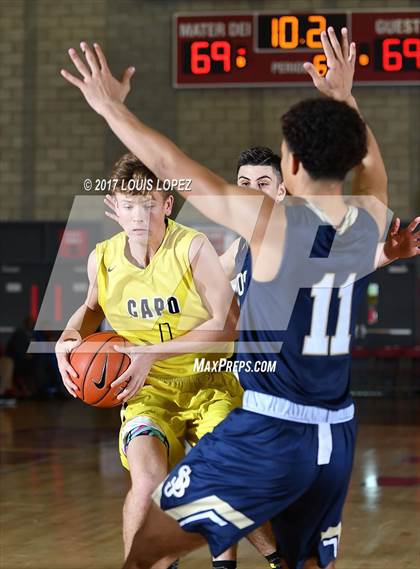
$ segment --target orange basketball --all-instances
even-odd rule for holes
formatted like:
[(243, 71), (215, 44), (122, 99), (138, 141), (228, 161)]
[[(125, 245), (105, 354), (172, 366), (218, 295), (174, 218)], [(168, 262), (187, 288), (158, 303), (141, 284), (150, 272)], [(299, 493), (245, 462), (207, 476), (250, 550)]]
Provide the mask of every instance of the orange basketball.
[(121, 385), (114, 389), (110, 387), (111, 383), (120, 376), (129, 367), (130, 359), (127, 355), (115, 351), (112, 345), (119, 344), (124, 346), (126, 342), (124, 338), (112, 332), (99, 332), (85, 338), (81, 345), (76, 348), (70, 355), (70, 364), (79, 375), (71, 380), (80, 388), (77, 394), (86, 404), (99, 407), (112, 407), (122, 404), (116, 397), (125, 386)]

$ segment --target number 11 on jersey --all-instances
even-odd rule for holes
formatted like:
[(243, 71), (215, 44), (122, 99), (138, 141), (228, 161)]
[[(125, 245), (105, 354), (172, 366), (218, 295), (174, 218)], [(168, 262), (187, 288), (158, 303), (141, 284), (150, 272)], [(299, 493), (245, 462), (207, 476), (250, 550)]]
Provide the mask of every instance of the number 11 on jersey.
[(351, 310), (354, 282), (356, 277), (356, 273), (350, 274), (346, 281), (342, 284), (338, 291), (339, 305), (336, 331), (334, 336), (327, 336), (327, 328), (331, 305), (331, 299), (334, 286), (335, 273), (326, 273), (322, 279), (312, 287), (311, 294), (314, 300), (313, 305), (311, 323), (310, 334), (305, 337), (302, 351), (303, 355), (317, 355), (321, 356), (332, 355), (343, 355), (349, 353), (351, 336), (350, 337)]

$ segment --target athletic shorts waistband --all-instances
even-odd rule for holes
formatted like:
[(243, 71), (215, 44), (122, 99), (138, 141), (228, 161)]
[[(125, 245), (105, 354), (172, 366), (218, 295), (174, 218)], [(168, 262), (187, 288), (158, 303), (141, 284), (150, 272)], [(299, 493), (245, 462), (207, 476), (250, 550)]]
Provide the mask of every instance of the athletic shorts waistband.
[(313, 424), (327, 423), (332, 424), (343, 423), (352, 420), (354, 416), (354, 403), (340, 410), (330, 410), (319, 407), (302, 405), (283, 398), (247, 389), (244, 393), (242, 407), (245, 410), (271, 417), (302, 423)]

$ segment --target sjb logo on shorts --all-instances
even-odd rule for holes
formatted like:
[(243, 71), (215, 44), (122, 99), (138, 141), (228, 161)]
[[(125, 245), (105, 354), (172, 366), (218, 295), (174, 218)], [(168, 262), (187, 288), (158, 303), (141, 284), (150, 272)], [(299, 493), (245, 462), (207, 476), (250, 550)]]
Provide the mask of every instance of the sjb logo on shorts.
[(163, 491), (164, 495), (168, 498), (173, 497), (180, 498), (184, 496), (185, 490), (189, 487), (190, 483), (190, 479), (191, 469), (188, 465), (184, 465), (180, 467), (177, 475), (173, 477), (165, 483)]

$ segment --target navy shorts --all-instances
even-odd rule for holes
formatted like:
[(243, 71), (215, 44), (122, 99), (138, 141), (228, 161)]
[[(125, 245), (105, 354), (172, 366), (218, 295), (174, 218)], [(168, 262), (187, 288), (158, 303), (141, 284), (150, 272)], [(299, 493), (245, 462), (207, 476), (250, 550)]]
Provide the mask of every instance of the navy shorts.
[(155, 502), (179, 523), (184, 530), (202, 534), (208, 542), (213, 556), (218, 556), (230, 546), (267, 521), (271, 519), (279, 550), (291, 569), (301, 569), (306, 558), (317, 557), (322, 568), (336, 558), (341, 528), (341, 514), (349, 484), (353, 460), (356, 430), (354, 419), (341, 423), (326, 426), (329, 434), (330, 453), (327, 464), (319, 464), (319, 448), (322, 437), (319, 426), (270, 417), (239, 408), (235, 410), (211, 433), (206, 435), (172, 471), (154, 494)]

